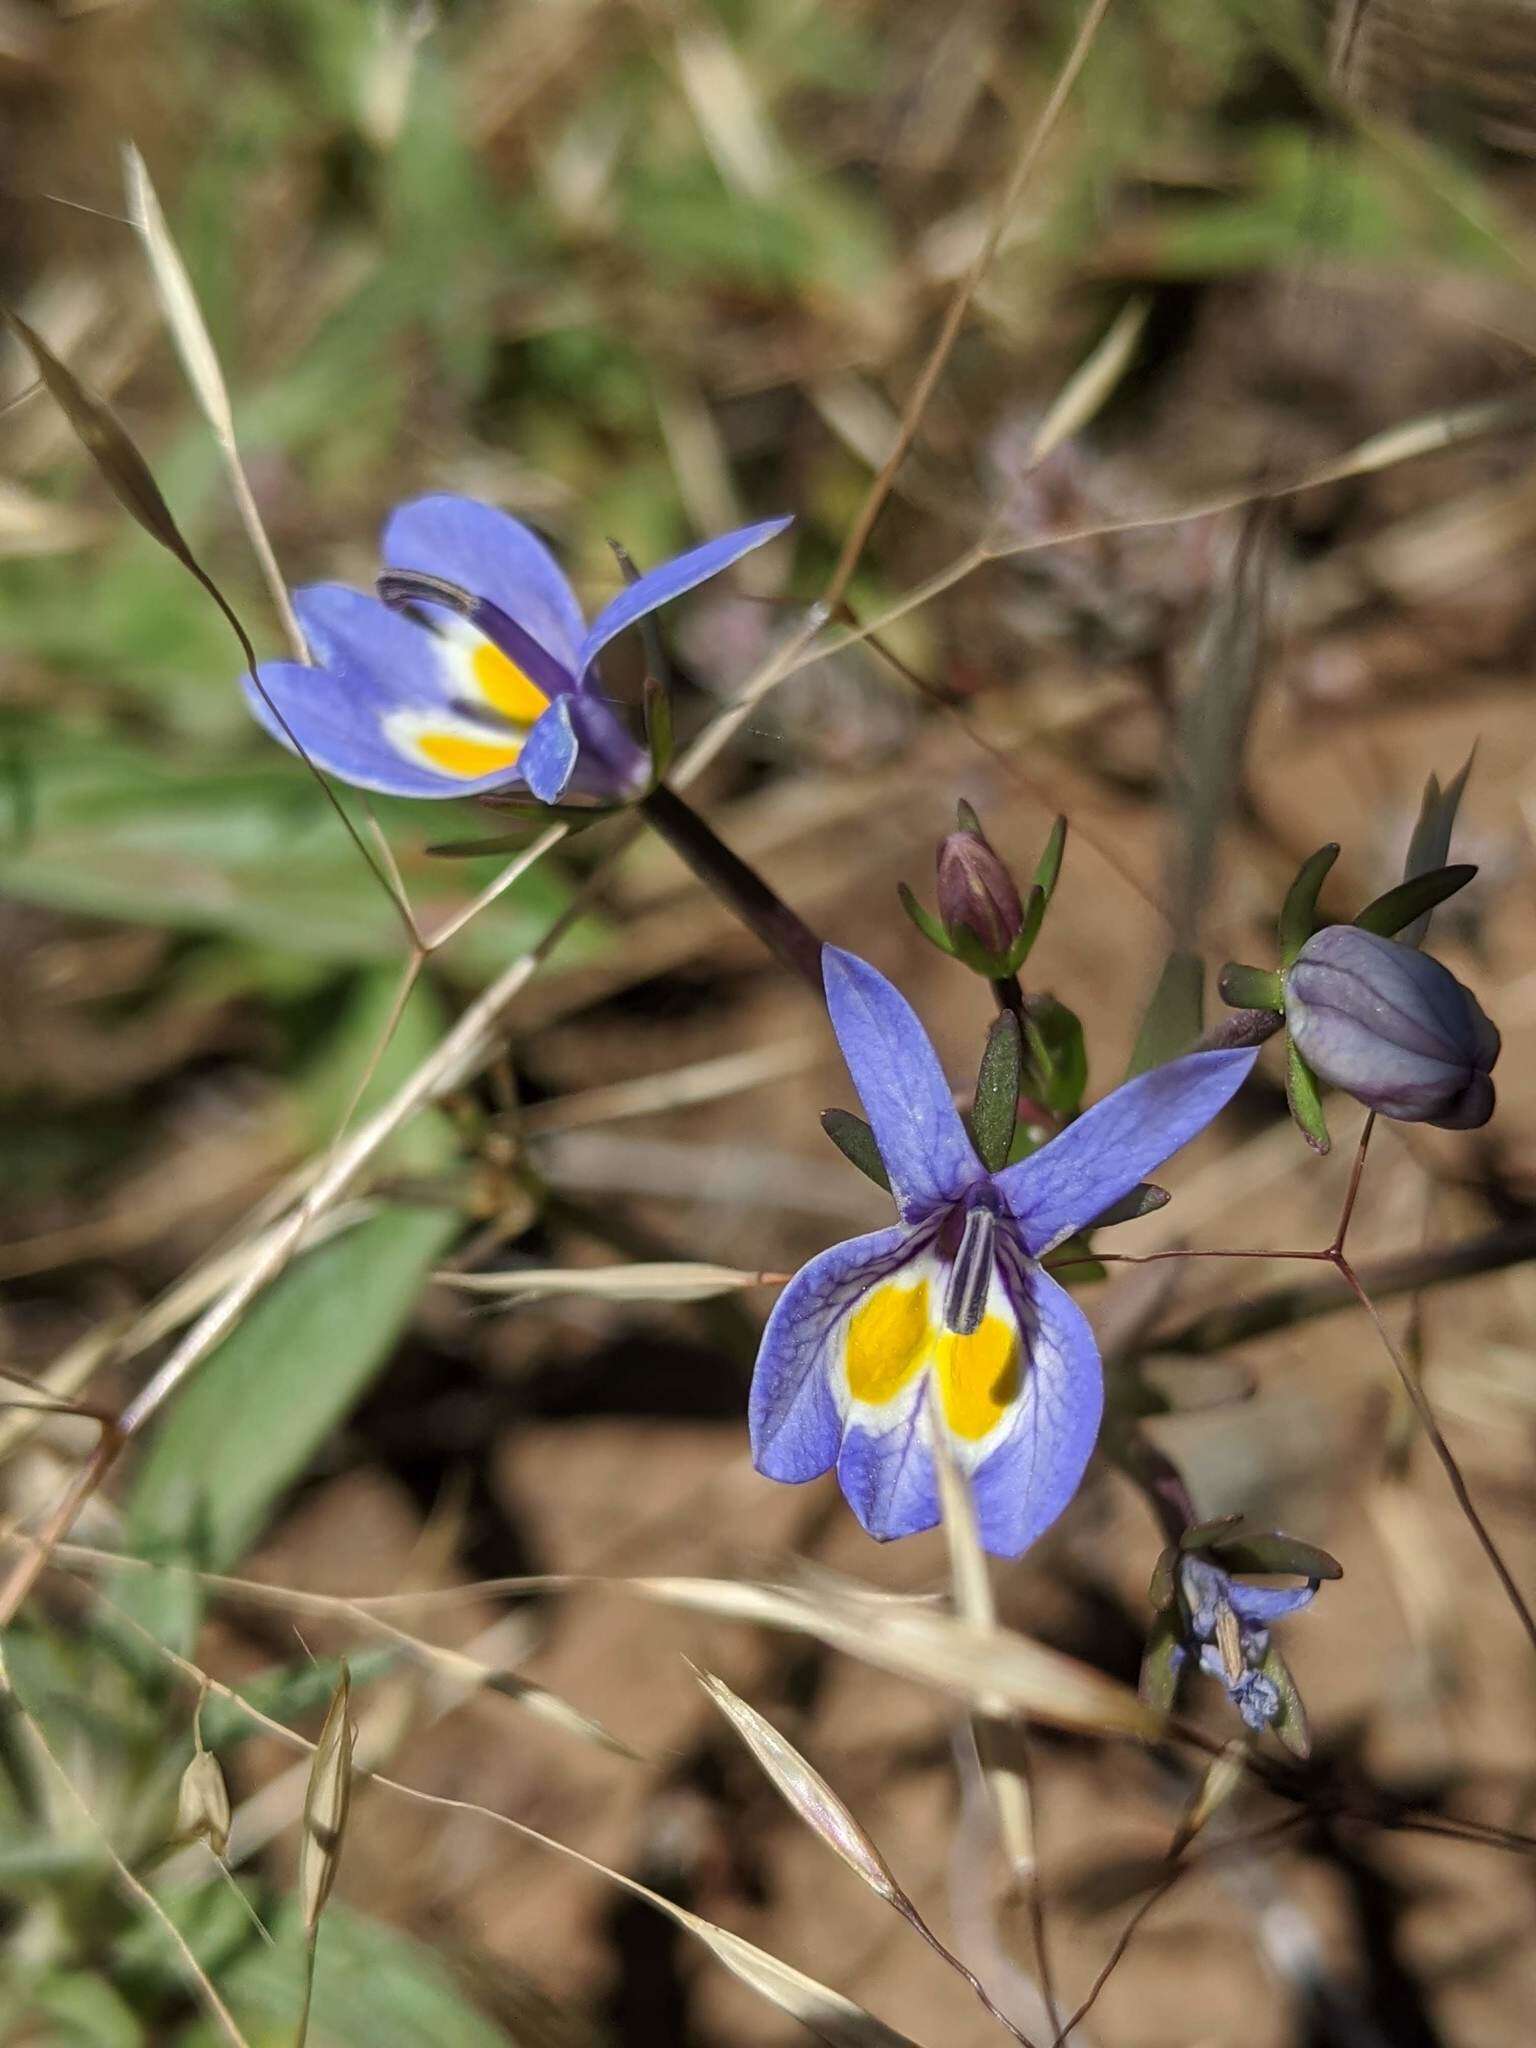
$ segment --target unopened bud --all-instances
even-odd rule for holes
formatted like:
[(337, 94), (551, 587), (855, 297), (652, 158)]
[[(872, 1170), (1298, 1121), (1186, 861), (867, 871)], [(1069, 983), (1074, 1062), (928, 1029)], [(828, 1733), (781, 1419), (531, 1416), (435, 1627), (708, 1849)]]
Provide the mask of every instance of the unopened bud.
[(214, 1856), (222, 1860), (227, 1850), (231, 1819), (231, 1803), (221, 1768), (212, 1753), (199, 1747), (183, 1773), (179, 1789), (176, 1834), (178, 1840), (205, 1840)]
[(1443, 965), (1406, 944), (1350, 925), (1332, 925), (1315, 934), (1305, 943), (1286, 977), (1285, 1010), (1289, 1035), (1312, 1072), (1385, 1117), (1455, 1129), (1476, 1128), (1488, 1122), (1495, 1102), (1490, 1074), (1500, 1049), (1500, 1035), (1474, 997)]
[(1024, 910), (1019, 891), (1007, 867), (979, 830), (954, 831), (941, 842), (937, 856), (937, 896), (939, 917), (952, 942), (961, 931), (969, 935), (987, 955), (1005, 959), (1024, 928)]

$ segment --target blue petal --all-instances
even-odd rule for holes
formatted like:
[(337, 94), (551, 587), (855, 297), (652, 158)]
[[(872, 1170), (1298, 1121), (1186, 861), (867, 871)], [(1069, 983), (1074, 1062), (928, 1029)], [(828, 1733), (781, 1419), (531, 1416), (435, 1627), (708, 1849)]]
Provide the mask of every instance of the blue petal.
[(577, 737), (572, 725), (569, 697), (559, 697), (536, 721), (523, 748), (518, 765), (519, 775), (540, 803), (555, 803), (563, 793), (575, 768), (579, 751)]
[(346, 695), (380, 712), (402, 708), (447, 709), (452, 701), (448, 678), (433, 636), (420, 625), (396, 614), (374, 597), (338, 583), (302, 587), (293, 593), (293, 604), (315, 664), (332, 672)]
[(1309, 1604), (1318, 1590), (1318, 1582), (1312, 1581), (1300, 1587), (1290, 1588), (1258, 1587), (1230, 1579), (1226, 1588), (1228, 1602), (1239, 1620), (1247, 1624), (1263, 1626), (1276, 1619), (1301, 1609)]
[(1238, 1090), (1257, 1057), (1257, 1048), (1193, 1053), (1136, 1077), (1095, 1105), (1037, 1153), (996, 1175), (996, 1184), (1018, 1222), (1029, 1253), (1038, 1258), (1119, 1199), (1206, 1126)]
[(468, 780), (439, 773), (402, 755), (385, 734), (384, 719), (392, 712), (415, 709), (427, 714), (449, 708), (445, 673), (431, 636), (370, 597), (340, 585), (305, 587), (294, 594), (294, 606), (318, 666), (286, 662), (262, 663), (259, 672), (262, 691), (246, 675), (241, 681), (253, 715), (271, 735), (293, 751), (295, 740), (314, 765), (352, 785), (387, 794), (441, 799), (469, 795), (507, 783), (510, 770)]
[(989, 1552), (1006, 1558), (1021, 1555), (1056, 1520), (1076, 1494), (1096, 1441), (1103, 1410), (1103, 1370), (1092, 1330), (1076, 1302), (1052, 1279), (1005, 1249), (999, 1261), (1027, 1338), (1029, 1355), (1020, 1395), (1006, 1434), (972, 1474), (972, 1491), (982, 1543)]
[(916, 1222), (957, 1199), (983, 1175), (934, 1052), (914, 1012), (901, 995), (877, 970), (853, 954), (828, 946), (823, 951), (824, 980), (832, 1025), (877, 1142), (903, 1221)]
[(384, 527), (382, 557), (389, 567), (437, 576), (497, 605), (563, 666), (573, 669), (584, 630), (583, 616), (567, 578), (542, 540), (509, 514), (472, 499), (443, 494), (420, 498), (398, 507)]
[(583, 639), (575, 665), (579, 682), (604, 645), (642, 617), (726, 569), (738, 559), (780, 534), (793, 522), (791, 516), (746, 527), (710, 541), (640, 576), (603, 609)]
[(840, 1412), (832, 1388), (832, 1374), (839, 1364), (842, 1323), (866, 1293), (905, 1262), (918, 1240), (914, 1233), (896, 1226), (835, 1245), (806, 1264), (785, 1287), (770, 1316), (761, 1341), (749, 1399), (749, 1427), (754, 1465), (767, 1477), (796, 1483), (820, 1476), (836, 1462), (842, 1431)]
[(931, 1424), (921, 1379), (891, 1428), (877, 1434), (857, 1425), (848, 1428), (838, 1459), (837, 1474), (840, 1486), (862, 1527), (877, 1540), (891, 1540), (933, 1528), (941, 1518), (941, 1505), (929, 1431)]
[[(313, 765), (347, 783), (381, 793), (411, 797), (451, 797), (473, 792), (475, 785), (437, 774), (402, 757), (385, 737), (376, 710), (358, 697), (332, 671), (288, 662), (262, 663), (258, 674), (271, 703), (270, 707), (246, 676), (242, 683), (252, 712), (265, 729), (293, 752), (301, 748)], [(504, 772), (493, 780), (504, 784), (509, 776)]]

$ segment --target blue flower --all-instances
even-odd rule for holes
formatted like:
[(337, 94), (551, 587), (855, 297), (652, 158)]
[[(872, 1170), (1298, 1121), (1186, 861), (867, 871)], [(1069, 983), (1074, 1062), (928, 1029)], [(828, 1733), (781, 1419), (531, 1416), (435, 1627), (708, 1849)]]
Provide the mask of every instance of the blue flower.
[(446, 799), (520, 785), (542, 803), (556, 803), (568, 790), (620, 802), (644, 791), (649, 762), (602, 697), (594, 664), (606, 644), (647, 614), (712, 577), (789, 526), (788, 518), (766, 522), (716, 538), (639, 577), (586, 625), (570, 584), (543, 542), (510, 515), (474, 500), (438, 494), (397, 508), (383, 530), (381, 590), (390, 601), (330, 583), (297, 590), (293, 603), (317, 665), (268, 661), (258, 671), (267, 702), (247, 677), (246, 694), (257, 720), (287, 745), (295, 738), (317, 766), (353, 785), (393, 795)]
[(1177, 1670), (1191, 1652), (1197, 1654), (1200, 1669), (1222, 1684), (1248, 1727), (1260, 1732), (1277, 1718), (1283, 1703), (1279, 1685), (1264, 1668), (1269, 1650), (1268, 1623), (1307, 1606), (1318, 1590), (1317, 1578), (1295, 1588), (1264, 1588), (1244, 1584), (1215, 1563), (1189, 1552), (1178, 1562), (1178, 1599), (1186, 1640), (1174, 1649), (1172, 1669)]
[(823, 970), (831, 1020), (882, 1156), (901, 1219), (895, 1226), (835, 1246), (809, 1262), (787, 1285), (765, 1328), (748, 1406), (754, 1463), (769, 1478), (802, 1483), (836, 1467), (840, 1485), (864, 1528), (880, 1540), (916, 1533), (940, 1519), (926, 1388), (932, 1379), (954, 1454), (970, 1478), (982, 1539), (995, 1555), (1018, 1556), (1057, 1518), (1076, 1491), (1097, 1436), (1103, 1403), (1101, 1362), (1088, 1321), (1069, 1295), (1040, 1268), (1040, 1258), (1117, 1201), (1211, 1120), (1240, 1086), (1257, 1056), (1253, 1050), (1195, 1053), (1138, 1077), (1092, 1108), (1036, 1154), (993, 1174), (980, 1165), (927, 1036), (907, 1002), (875, 969), (851, 954), (827, 947)]

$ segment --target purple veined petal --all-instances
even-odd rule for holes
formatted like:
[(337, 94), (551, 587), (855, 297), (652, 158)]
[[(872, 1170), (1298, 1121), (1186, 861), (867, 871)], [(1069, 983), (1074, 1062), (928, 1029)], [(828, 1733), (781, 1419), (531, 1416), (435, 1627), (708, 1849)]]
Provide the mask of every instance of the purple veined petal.
[[(292, 750), (295, 740), (315, 765), (353, 785), (388, 794), (435, 799), (469, 795), (506, 784), (516, 761), (516, 749), (504, 747), (498, 732), (466, 721), (453, 711), (450, 678), (432, 636), (368, 596), (337, 584), (303, 588), (294, 594), (295, 609), (318, 666), (276, 661), (260, 665), (260, 691), (248, 675), (241, 680), (253, 714), (270, 734)], [(457, 759), (461, 770), (476, 748), (484, 749), (484, 773), (449, 772), (426, 756), (419, 742), (436, 727), (449, 746), (444, 761)]]
[(1029, 1548), (1061, 1514), (1077, 1492), (1096, 1442), (1103, 1411), (1103, 1372), (1097, 1344), (1084, 1313), (1060, 1285), (1010, 1248), (1003, 1248), (998, 1261), (1014, 1299), (1028, 1354), (1017, 1404), (997, 1443), (988, 1445), (970, 1477), (981, 1542), (994, 1555), (1014, 1558)]
[(449, 708), (452, 701), (452, 683), (433, 636), (419, 624), (398, 615), (373, 596), (339, 584), (305, 585), (293, 593), (293, 605), (315, 664), (331, 672), (341, 692), (374, 710)]
[[(476, 778), (447, 774), (389, 737), (386, 720), (432, 721), (452, 738), (462, 738), (463, 723), (447, 714), (420, 714), (405, 710), (382, 712), (377, 702), (361, 696), (329, 669), (286, 662), (269, 662), (258, 670), (265, 699), (248, 676), (242, 680), (248, 702), (257, 721), (291, 752), (301, 749), (315, 767), (353, 786), (396, 796), (441, 799), (466, 796), (506, 784), (515, 771), (515, 758)], [(476, 741), (494, 744), (494, 736), (476, 734)]]
[(853, 954), (828, 946), (823, 951), (824, 984), (833, 1028), (878, 1145), (902, 1219), (916, 1223), (957, 1199), (984, 1176), (932, 1046), (910, 1005), (881, 973)]
[(749, 1428), (754, 1466), (767, 1477), (796, 1484), (822, 1475), (837, 1461), (847, 1400), (842, 1361), (847, 1320), (869, 1292), (894, 1274), (927, 1244), (929, 1234), (895, 1226), (834, 1245), (807, 1263), (784, 1288), (763, 1331), (749, 1399)]
[(888, 1427), (877, 1432), (857, 1423), (847, 1428), (837, 1460), (838, 1483), (865, 1532), (879, 1541), (893, 1540), (936, 1527), (942, 1515), (930, 1430), (931, 1419), (920, 1383), (912, 1392)]
[(1031, 1257), (1040, 1257), (1116, 1201), (1197, 1134), (1217, 1115), (1239, 1088), (1257, 1059), (1257, 1048), (1192, 1053), (1138, 1076), (1092, 1107), (1040, 1151), (997, 1174), (995, 1182), (1018, 1224)]
[(792, 516), (753, 525), (716, 538), (643, 574), (603, 608), (583, 639), (574, 666), (579, 685), (604, 645), (650, 612), (725, 570), (740, 558), (785, 531), (792, 522)]
[(1314, 1581), (1298, 1587), (1286, 1588), (1260, 1587), (1229, 1579), (1226, 1590), (1228, 1603), (1241, 1622), (1262, 1627), (1274, 1620), (1304, 1608), (1313, 1600), (1319, 1585)]
[(550, 804), (557, 802), (569, 784), (577, 764), (579, 745), (571, 716), (571, 697), (562, 696), (537, 720), (524, 745), (519, 763), (519, 775), (539, 802)]
[(585, 622), (569, 581), (544, 543), (528, 528), (504, 511), (469, 498), (437, 493), (397, 507), (385, 525), (381, 552), (388, 568), (434, 575), (490, 602), (529, 634), (555, 661), (574, 674)]

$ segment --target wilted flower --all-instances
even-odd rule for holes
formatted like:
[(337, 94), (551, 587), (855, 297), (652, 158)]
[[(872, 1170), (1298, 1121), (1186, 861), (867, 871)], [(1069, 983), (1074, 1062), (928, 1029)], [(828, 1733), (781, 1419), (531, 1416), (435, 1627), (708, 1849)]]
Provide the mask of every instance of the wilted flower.
[(1285, 977), (1285, 1014), (1288, 1033), (1312, 1072), (1386, 1117), (1458, 1130), (1486, 1124), (1495, 1105), (1491, 1071), (1500, 1050), (1500, 1035), (1471, 993), (1443, 965), (1408, 945), (1349, 924), (1328, 926), (1308, 939)]
[(1177, 1597), (1184, 1639), (1174, 1647), (1172, 1663), (1176, 1671), (1188, 1655), (1196, 1654), (1201, 1670), (1220, 1681), (1246, 1724), (1257, 1731), (1268, 1727), (1282, 1711), (1281, 1685), (1266, 1667), (1270, 1653), (1269, 1622), (1307, 1606), (1319, 1588), (1317, 1578), (1295, 1588), (1269, 1588), (1246, 1585), (1217, 1564), (1192, 1552), (1179, 1557)]
[(1057, 1518), (1075, 1493), (1097, 1436), (1103, 1401), (1101, 1362), (1088, 1321), (1068, 1293), (1039, 1266), (1043, 1256), (1116, 1202), (1210, 1121), (1237, 1090), (1257, 1055), (1252, 1051), (1200, 1052), (1145, 1073), (1097, 1104), (1035, 1154), (992, 1174), (977, 1157), (928, 1039), (908, 1003), (874, 968), (847, 952), (826, 948), (823, 969), (831, 1019), (877, 1143), (901, 1219), (896, 1226), (834, 1246), (804, 1266), (782, 1293), (763, 1334), (749, 1407), (754, 1463), (767, 1477), (801, 1483), (832, 1469), (864, 1529), (881, 1540), (914, 1533), (937, 1524), (940, 1511), (929, 1408), (938, 1406), (957, 1461), (970, 1477), (982, 1541), (995, 1555), (1018, 1556)]
[(955, 831), (942, 840), (937, 853), (937, 898), (939, 919), (953, 943), (958, 933), (967, 934), (985, 953), (1004, 960), (1024, 929), (1024, 907), (1010, 871), (978, 828)]
[(356, 786), (396, 795), (443, 799), (522, 785), (540, 802), (553, 803), (569, 790), (620, 802), (643, 791), (650, 763), (601, 696), (594, 662), (607, 642), (651, 612), (720, 572), (788, 527), (784, 518), (721, 536), (639, 577), (608, 604), (588, 628), (567, 578), (540, 539), (509, 514), (470, 499), (439, 494), (397, 508), (384, 528), (379, 598), (332, 583), (300, 589), (292, 600), (317, 665), (268, 661), (244, 687), (257, 719), (284, 744), (296, 740), (317, 766)]

